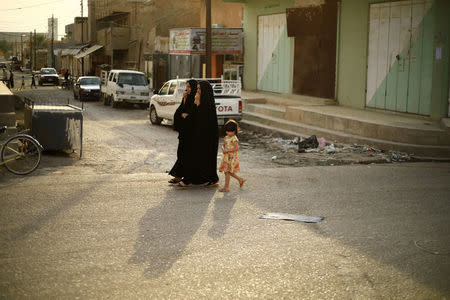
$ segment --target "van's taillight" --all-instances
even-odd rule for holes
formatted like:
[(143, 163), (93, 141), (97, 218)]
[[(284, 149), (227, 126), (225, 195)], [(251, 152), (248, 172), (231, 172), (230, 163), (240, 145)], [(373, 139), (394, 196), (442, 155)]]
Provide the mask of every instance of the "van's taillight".
[(239, 113), (242, 113), (242, 100), (239, 100)]

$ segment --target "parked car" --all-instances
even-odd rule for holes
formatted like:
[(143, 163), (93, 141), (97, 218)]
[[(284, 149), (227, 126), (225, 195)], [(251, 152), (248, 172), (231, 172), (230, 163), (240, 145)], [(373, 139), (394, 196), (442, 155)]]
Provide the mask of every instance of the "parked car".
[(56, 71), (56, 69), (52, 68), (42, 68), (40, 69), (39, 80), (39, 85), (43, 85), (45, 83), (50, 83), (55, 85), (59, 85), (59, 77)]
[[(241, 84), (240, 80), (223, 80), (223, 78), (217, 78), (213, 79), (208, 79), (213, 89), (219, 126), (223, 125), (228, 119), (241, 120), (242, 114)], [(149, 113), (149, 118), (151, 123), (156, 125), (160, 124), (163, 119), (173, 122), (173, 117), (175, 112), (182, 100), (183, 93), (186, 88), (186, 82), (190, 79), (174, 79), (166, 82), (156, 94), (150, 98)], [(205, 79), (197, 79), (198, 81)]]
[(144, 73), (130, 70), (111, 70), (110, 72), (102, 71), (101, 78), (101, 97), (103, 100), (104, 105), (110, 105), (114, 108), (123, 103), (138, 104), (143, 108), (148, 106), (150, 94), (149, 83)]
[(80, 76), (74, 85), (73, 89), (74, 97), (75, 99), (79, 99), (81, 101), (89, 99), (98, 100), (100, 99), (100, 84), (101, 82), (100, 77), (92, 76)]

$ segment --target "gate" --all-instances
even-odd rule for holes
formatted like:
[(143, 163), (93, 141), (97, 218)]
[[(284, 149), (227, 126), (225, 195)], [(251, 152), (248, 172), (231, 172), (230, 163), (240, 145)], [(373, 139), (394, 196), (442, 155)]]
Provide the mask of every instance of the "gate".
[(292, 66), (291, 57), (291, 38), (287, 37), (286, 14), (278, 14), (262, 16), (258, 16), (258, 69), (257, 88), (261, 90), (283, 93), (289, 93), (291, 85), (291, 70)]
[(433, 0), (409, 0), (370, 5), (370, 21), (368, 55), (366, 106), (381, 109), (425, 115), (430, 115), (430, 108), (432, 88), (433, 54), (433, 16), (432, 9)]

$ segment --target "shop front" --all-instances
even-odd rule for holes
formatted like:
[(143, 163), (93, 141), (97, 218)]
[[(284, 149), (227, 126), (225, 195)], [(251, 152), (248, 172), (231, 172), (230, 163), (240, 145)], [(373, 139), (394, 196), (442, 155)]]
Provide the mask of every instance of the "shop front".
[[(206, 78), (206, 32), (205, 28), (178, 28), (170, 30), (169, 55), (169, 74), (170, 78), (192, 78)], [(214, 79), (223, 75), (230, 79), (236, 79), (242, 76), (243, 57), (242, 44), (242, 28), (212, 28), (212, 56), (211, 75)]]

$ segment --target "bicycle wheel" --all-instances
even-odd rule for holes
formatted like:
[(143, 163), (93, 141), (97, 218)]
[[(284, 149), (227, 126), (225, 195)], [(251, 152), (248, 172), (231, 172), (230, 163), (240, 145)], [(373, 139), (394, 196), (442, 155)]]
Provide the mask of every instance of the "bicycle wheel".
[(38, 166), (40, 162), (41, 156), (41, 149), (37, 142), (31, 137), (27, 135), (17, 135), (7, 140), (4, 145), (1, 152), (1, 157), (2, 161), (7, 169), (11, 172), (18, 175), (25, 175), (30, 173), (35, 170)]

